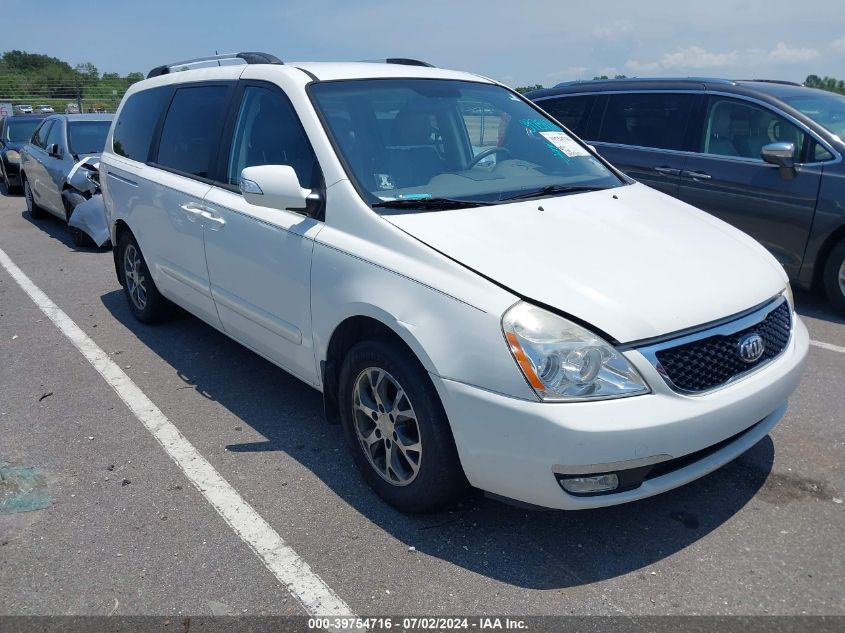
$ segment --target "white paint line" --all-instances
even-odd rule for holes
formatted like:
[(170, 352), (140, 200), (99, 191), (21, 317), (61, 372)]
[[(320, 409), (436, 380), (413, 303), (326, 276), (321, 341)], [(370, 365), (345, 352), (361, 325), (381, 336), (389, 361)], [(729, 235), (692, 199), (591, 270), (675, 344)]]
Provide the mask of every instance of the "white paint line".
[(10, 275), (42, 311), (86, 358), (160, 444), (193, 484), (241, 539), (249, 545), (265, 565), (299, 602), (308, 614), (316, 616), (353, 616), (350, 608), (239, 494), (197, 450), (115, 362), (89, 337), (19, 269), (4, 251), (0, 248), (0, 263)]
[(845, 347), (838, 346), (832, 344), (814, 340), (810, 340), (810, 344), (817, 347), (831, 351), (842, 353), (845, 353)]

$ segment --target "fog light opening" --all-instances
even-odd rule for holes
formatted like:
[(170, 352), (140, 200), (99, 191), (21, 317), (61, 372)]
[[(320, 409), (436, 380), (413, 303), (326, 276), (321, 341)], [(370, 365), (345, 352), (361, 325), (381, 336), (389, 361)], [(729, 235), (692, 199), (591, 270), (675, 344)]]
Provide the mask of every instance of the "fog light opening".
[(560, 478), (559, 483), (564, 490), (570, 493), (578, 495), (586, 495), (612, 491), (619, 487), (619, 482), (618, 476), (614, 473), (609, 474), (591, 475), (587, 475), (575, 477)]

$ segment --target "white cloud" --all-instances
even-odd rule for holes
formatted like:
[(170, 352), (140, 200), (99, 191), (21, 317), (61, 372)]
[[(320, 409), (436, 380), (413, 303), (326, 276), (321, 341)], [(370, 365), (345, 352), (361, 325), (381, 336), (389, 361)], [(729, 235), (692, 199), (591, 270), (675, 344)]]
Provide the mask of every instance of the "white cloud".
[(773, 50), (768, 53), (767, 57), (769, 61), (779, 63), (790, 63), (808, 61), (818, 58), (820, 54), (817, 50), (809, 48), (792, 48), (783, 42), (779, 42)]
[(615, 38), (633, 31), (633, 25), (630, 21), (624, 20), (617, 20), (610, 25), (593, 30), (592, 34), (595, 38), (608, 39)]
[(830, 49), (835, 52), (841, 52), (845, 53), (845, 36), (844, 36), (832, 41), (829, 45)]
[[(740, 66), (747, 67), (757, 67), (764, 63), (773, 64), (796, 63), (814, 60), (821, 56), (818, 50), (810, 48), (794, 48), (783, 42), (779, 42), (774, 48), (768, 51), (759, 49), (734, 50), (722, 52), (713, 52), (698, 46), (691, 46), (669, 53), (665, 53), (657, 61), (645, 62), (634, 60), (626, 62), (626, 68), (635, 72), (681, 69), (695, 70), (729, 68)], [(845, 49), (845, 38), (833, 42), (830, 46), (841, 46)]]
[(589, 68), (585, 66), (574, 66), (551, 72), (547, 74), (548, 78), (553, 80), (568, 79), (575, 79), (583, 75)]

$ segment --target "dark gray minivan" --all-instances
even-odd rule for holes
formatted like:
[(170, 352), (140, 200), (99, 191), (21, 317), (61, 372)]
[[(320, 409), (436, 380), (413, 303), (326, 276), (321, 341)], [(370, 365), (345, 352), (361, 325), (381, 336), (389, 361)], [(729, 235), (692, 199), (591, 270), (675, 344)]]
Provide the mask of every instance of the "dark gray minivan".
[(569, 129), (595, 146), (602, 156), (635, 179), (711, 213), (753, 236), (774, 254), (795, 284), (804, 287), (823, 286), (834, 306), (845, 314), (845, 96), (780, 81), (738, 81), (694, 78), (664, 79), (601, 80), (569, 82), (525, 95)]

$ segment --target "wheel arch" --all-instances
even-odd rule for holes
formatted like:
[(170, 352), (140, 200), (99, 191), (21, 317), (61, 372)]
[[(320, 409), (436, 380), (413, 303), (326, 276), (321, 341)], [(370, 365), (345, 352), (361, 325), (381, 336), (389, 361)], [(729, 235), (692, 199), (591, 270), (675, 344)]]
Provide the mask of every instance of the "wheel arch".
[(814, 265), (812, 284), (814, 288), (822, 288), (824, 284), (823, 278), (825, 269), (829, 255), (840, 242), (845, 241), (845, 222), (830, 233), (819, 249)]
[(427, 372), (432, 370), (432, 362), (421, 345), (408, 329), (374, 306), (368, 306), (357, 313), (345, 317), (333, 328), (320, 363), (320, 368), (323, 390), (324, 409), (327, 421), (332, 424), (336, 424), (340, 421), (337, 396), (340, 368), (347, 353), (356, 344), (362, 341), (372, 339), (388, 340), (399, 346)]

